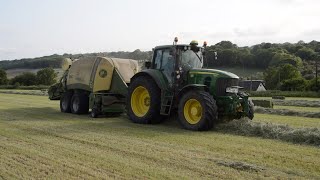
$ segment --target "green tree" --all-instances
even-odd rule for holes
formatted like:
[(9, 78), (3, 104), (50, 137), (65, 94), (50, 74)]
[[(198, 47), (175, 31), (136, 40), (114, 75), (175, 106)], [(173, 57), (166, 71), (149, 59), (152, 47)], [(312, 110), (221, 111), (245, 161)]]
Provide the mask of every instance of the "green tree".
[(267, 69), (264, 73), (264, 79), (266, 83), (267, 88), (270, 89), (276, 89), (281, 87), (284, 81), (297, 78), (302, 78), (300, 71), (294, 66), (290, 64), (285, 64), (278, 67), (271, 67)]
[(302, 61), (300, 57), (296, 57), (295, 55), (289, 54), (285, 52), (277, 52), (272, 58), (272, 59), (269, 65), (273, 66), (277, 66), (285, 64), (290, 64), (296, 67), (301, 67), (302, 65)]
[(314, 79), (310, 80), (308, 85), (307, 86), (307, 90), (316, 91), (320, 91), (320, 79), (319, 77), (316, 82), (316, 79), (317, 78), (312, 78)]
[(295, 53), (296, 55), (297, 56), (304, 60), (312, 60), (313, 57), (315, 53), (313, 49), (305, 47), (304, 47), (300, 49)]
[(54, 69), (50, 67), (49, 68), (45, 68), (38, 71), (36, 76), (37, 80), (37, 84), (46, 85), (51, 85), (55, 83), (56, 83), (57, 73), (55, 73)]
[(22, 73), (22, 74), (15, 77), (11, 79), (10, 84), (14, 85), (18, 83), (19, 83), (19, 85), (29, 86), (34, 85), (38, 84), (37, 83), (37, 79), (35, 74), (30, 72), (26, 72)]
[(279, 82), (278, 68), (272, 67), (269, 68), (265, 71), (263, 75), (264, 75), (264, 81), (265, 79), (267, 89), (276, 89), (277, 85)]
[(1, 69), (0, 70), (0, 85), (6, 85), (8, 83), (7, 74), (5, 70)]
[(304, 91), (306, 88), (307, 82), (304, 78), (300, 77), (297, 77), (299, 78), (295, 78), (286, 80), (283, 81), (280, 88), (282, 89), (280, 90), (287, 91)]
[(273, 55), (274, 57), (275, 52), (274, 52), (275, 50), (271, 48), (267, 49), (259, 49), (258, 46), (257, 46), (255, 51), (253, 51), (255, 56), (255, 64), (256, 64), (258, 68), (266, 68), (269, 66), (270, 60), (271, 62)]

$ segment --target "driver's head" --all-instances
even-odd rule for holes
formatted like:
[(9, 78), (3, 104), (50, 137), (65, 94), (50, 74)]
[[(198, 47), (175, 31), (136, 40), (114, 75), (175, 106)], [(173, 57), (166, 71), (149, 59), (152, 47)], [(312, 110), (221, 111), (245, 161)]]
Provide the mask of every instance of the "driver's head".
[(191, 50), (195, 52), (198, 52), (199, 50), (198, 46), (197, 48), (198, 42), (196, 40), (192, 40), (190, 43)]

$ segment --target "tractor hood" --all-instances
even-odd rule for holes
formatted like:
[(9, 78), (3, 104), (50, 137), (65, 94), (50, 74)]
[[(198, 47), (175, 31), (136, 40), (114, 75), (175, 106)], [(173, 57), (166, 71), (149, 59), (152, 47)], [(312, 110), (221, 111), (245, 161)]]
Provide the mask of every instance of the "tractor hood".
[(192, 69), (189, 71), (190, 75), (192, 74), (196, 75), (197, 74), (211, 74), (215, 76), (215, 77), (224, 78), (229, 78), (238, 79), (240, 78), (236, 75), (230, 72), (222, 71), (223, 70), (211, 69)]

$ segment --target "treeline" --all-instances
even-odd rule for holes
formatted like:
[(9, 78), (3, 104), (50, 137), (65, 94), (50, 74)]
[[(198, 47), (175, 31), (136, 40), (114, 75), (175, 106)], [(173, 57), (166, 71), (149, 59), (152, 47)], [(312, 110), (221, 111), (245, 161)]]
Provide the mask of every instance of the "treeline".
[(60, 68), (62, 60), (64, 57), (61, 55), (53, 54), (55, 55), (41, 57), (24, 59), (16, 60), (6, 60), (0, 61), (0, 69), (8, 70), (9, 69), (16, 69), (20, 68), (27, 69), (39, 69), (49, 67), (56, 68)]
[(151, 59), (152, 53), (151, 51), (147, 51), (145, 52), (138, 49), (136, 51), (130, 52), (118, 51), (120, 52), (103, 52), (97, 53), (75, 54), (65, 54), (61, 55), (53, 54), (55, 55), (41, 57), (25, 59), (17, 60), (6, 60), (0, 61), (0, 69), (8, 70), (9, 69), (16, 69), (20, 68), (27, 69), (39, 69), (48, 67), (55, 68), (61, 68), (61, 63), (64, 58), (66, 58), (77, 59), (81, 57), (94, 56), (105, 56), (117, 58), (125, 58), (129, 59), (142, 60)]
[[(300, 41), (296, 43), (285, 43), (281, 44), (271, 43), (263, 43), (248, 47), (239, 47), (235, 44), (229, 41), (222, 41), (206, 49), (207, 54), (206, 56), (209, 67), (242, 67), (243, 69), (258, 68), (263, 71), (263, 79), (265, 80), (267, 89), (276, 89), (288, 91), (320, 91), (320, 79), (315, 79), (316, 71), (316, 67), (317, 61), (320, 65), (320, 42), (314, 41), (307, 43)], [(218, 55), (217, 60), (215, 60), (215, 51)]]
[[(317, 56), (320, 51), (320, 42), (314, 41), (307, 43), (300, 41), (296, 43), (284, 43), (280, 44), (272, 43), (263, 43), (259, 44), (249, 47), (239, 47), (235, 44), (229, 41), (222, 41), (207, 48), (207, 55), (209, 66), (214, 67), (225, 66), (230, 67), (241, 66), (249, 67), (265, 69), (271, 66), (275, 66), (286, 63), (291, 64), (295, 66), (303, 66), (303, 61), (310, 62), (317, 60)], [(217, 52), (218, 56), (218, 60), (214, 60), (214, 52)]]
[(57, 74), (54, 70), (53, 68), (47, 67), (49, 68), (44, 68), (38, 71), (36, 72), (38, 73), (25, 72), (20, 75), (13, 77), (15, 78), (9, 79), (8, 80), (7, 75), (5, 71), (1, 69), (0, 70), (0, 85), (13, 85), (14, 87), (25, 86), (44, 85), (51, 85), (55, 83), (56, 83)]

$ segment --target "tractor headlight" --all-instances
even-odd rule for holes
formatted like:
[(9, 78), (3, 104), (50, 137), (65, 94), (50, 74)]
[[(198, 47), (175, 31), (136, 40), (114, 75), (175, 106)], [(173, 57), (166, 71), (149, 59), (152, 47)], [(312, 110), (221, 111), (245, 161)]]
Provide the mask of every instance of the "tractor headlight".
[(238, 91), (238, 87), (227, 87), (226, 90), (227, 93), (236, 93), (234, 94), (238, 93), (239, 89)]

